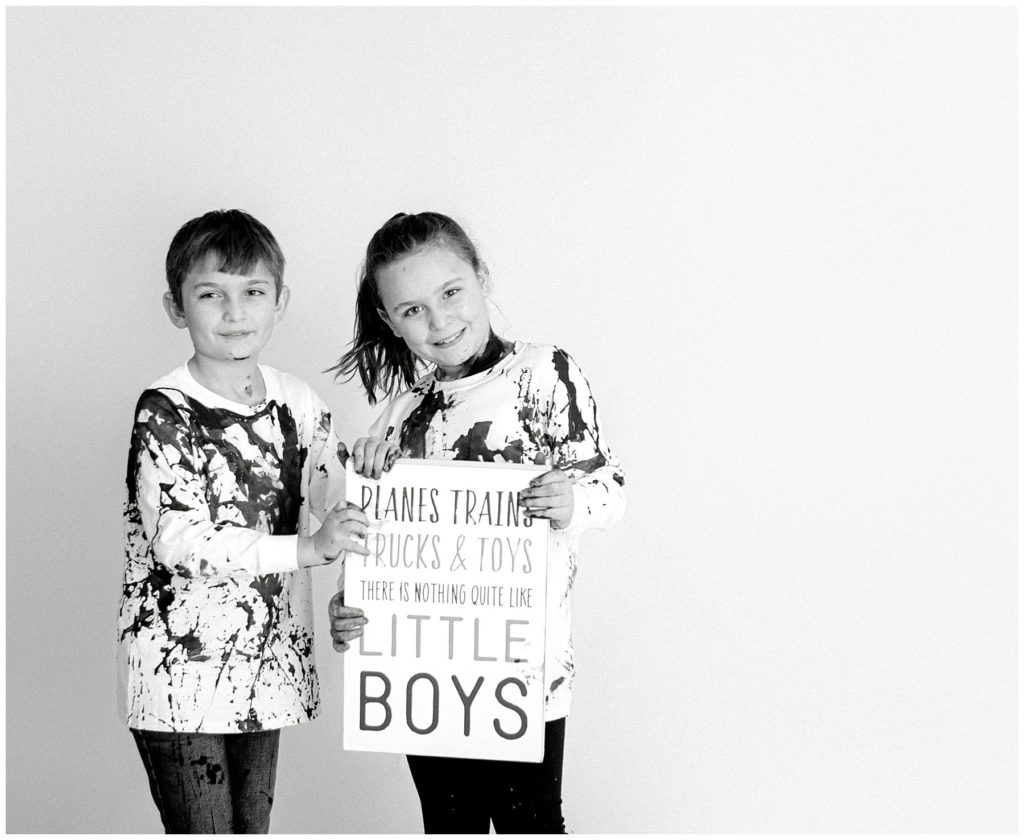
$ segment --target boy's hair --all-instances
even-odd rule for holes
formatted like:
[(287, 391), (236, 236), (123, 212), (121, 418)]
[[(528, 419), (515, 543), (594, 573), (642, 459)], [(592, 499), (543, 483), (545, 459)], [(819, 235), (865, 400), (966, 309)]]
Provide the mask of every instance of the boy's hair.
[(330, 370), (337, 370), (335, 380), (344, 377), (346, 381), (358, 373), (370, 404), (376, 404), (378, 390), (386, 397), (415, 383), (418, 359), (408, 348), (404, 340), (395, 335), (378, 310), (383, 307), (375, 279), (377, 271), (398, 259), (432, 245), (441, 245), (449, 248), (470, 265), (478, 276), (487, 270), (474, 245), (461, 226), (448, 216), (433, 211), (415, 214), (398, 213), (386, 222), (373, 236), (368, 245), (358, 282), (354, 336), (351, 347)]
[(261, 260), (273, 277), (278, 298), (282, 287), (285, 259), (276, 239), (266, 226), (240, 209), (211, 211), (184, 224), (174, 236), (166, 257), (166, 272), (168, 285), (177, 306), (182, 307), (182, 288), (187, 275), (203, 262), (211, 253), (220, 260), (215, 270), (233, 274), (243, 274), (252, 271)]

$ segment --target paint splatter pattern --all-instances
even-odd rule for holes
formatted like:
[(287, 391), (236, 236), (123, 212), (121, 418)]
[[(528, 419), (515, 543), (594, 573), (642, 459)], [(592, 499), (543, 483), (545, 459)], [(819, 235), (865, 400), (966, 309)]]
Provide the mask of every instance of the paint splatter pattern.
[(138, 402), (128, 463), (125, 507), (126, 562), (119, 616), (120, 707), (125, 720), (134, 728), (165, 731), (244, 732), (281, 727), (313, 719), (318, 711), (318, 681), (313, 659), (311, 585), (309, 570), (298, 570), (296, 535), (309, 534), (311, 513), (321, 514), (344, 495), (344, 446), (337, 441), (327, 407), (303, 381), (262, 365), (268, 400), (257, 407), (240, 406), (204, 389), (183, 366), (145, 390)]
[(405, 457), (451, 460), (544, 464), (564, 470), (573, 482), (575, 511), (569, 529), (550, 532), (549, 549), (547, 628), (545, 657), (546, 719), (553, 720), (568, 714), (575, 668), (571, 636), (571, 592), (576, 573), (579, 534), (588, 529), (609, 527), (620, 518), (625, 508), (624, 478), (621, 466), (601, 435), (597, 407), (588, 382), (570, 355), (553, 346), (516, 342), (512, 352), (490, 369), (458, 380), (442, 382), (429, 373), (388, 405), (369, 433), (399, 442)]

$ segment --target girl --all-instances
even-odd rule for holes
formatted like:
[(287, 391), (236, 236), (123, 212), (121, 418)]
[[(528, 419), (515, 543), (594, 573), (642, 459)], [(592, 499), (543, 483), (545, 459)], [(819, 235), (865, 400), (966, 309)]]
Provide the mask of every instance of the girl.
[[(568, 354), (556, 347), (502, 339), (491, 328), (487, 298), (491, 289), (488, 271), (463, 228), (441, 213), (394, 215), (373, 237), (368, 246), (357, 297), (355, 340), (335, 367), (339, 376), (359, 375), (371, 404), (400, 390), (353, 452), (355, 470), (377, 479), (396, 457), (545, 464), (552, 467), (519, 495), (526, 514), (550, 519), (545, 684), (545, 752), (542, 764), (414, 756), (407, 757), (421, 803), (426, 833), (489, 832), (491, 821), (498, 833), (565, 833), (561, 807), (562, 748), (574, 669), (570, 631), (570, 594), (577, 567), (578, 534), (591, 527), (606, 527), (619, 520), (624, 508), (623, 475), (616, 458), (601, 437), (596, 407), (588, 382)], [(340, 645), (351, 639), (344, 627), (340, 592), (331, 601), (332, 635)], [(420, 364), (429, 369), (417, 380)]]

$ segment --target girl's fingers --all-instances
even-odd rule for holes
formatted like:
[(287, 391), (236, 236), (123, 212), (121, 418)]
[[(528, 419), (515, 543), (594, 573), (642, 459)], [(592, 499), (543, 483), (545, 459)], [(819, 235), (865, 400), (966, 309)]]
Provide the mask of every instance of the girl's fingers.
[(357, 631), (361, 632), (362, 628), (367, 622), (366, 617), (337, 617), (332, 620), (332, 632), (344, 632)]
[(360, 608), (356, 607), (346, 606), (341, 599), (342, 593), (337, 593), (329, 603), (329, 613), (332, 618), (354, 618), (364, 616), (364, 611)]
[(363, 628), (359, 627), (351, 630), (343, 630), (331, 629), (331, 637), (336, 641), (349, 642), (362, 636), (363, 634)]
[(385, 460), (388, 454), (389, 447), (382, 444), (376, 447), (373, 455), (372, 466), (368, 460), (368, 467), (372, 467), (372, 476), (379, 479), (383, 473)]
[(356, 442), (353, 448), (352, 453), (354, 470), (358, 473), (361, 473), (364, 460), (364, 455), (363, 451), (366, 440), (365, 438), (359, 438)]
[(569, 480), (565, 473), (558, 469), (552, 470), (534, 478), (530, 482), (530, 487), (537, 487), (554, 483), (568, 482)]
[(377, 446), (376, 441), (372, 438), (363, 438), (358, 441), (355, 452), (355, 468), (357, 472), (365, 476), (369, 477), (372, 470), (374, 456)]
[(546, 498), (564, 495), (571, 494), (571, 485), (553, 484), (548, 484), (528, 489), (520, 493), (520, 498), (532, 499), (539, 498)]
[(531, 509), (527, 511), (530, 517), (537, 518), (541, 518), (559, 520), (566, 518), (569, 514), (569, 508), (565, 506), (553, 506), (540, 509)]

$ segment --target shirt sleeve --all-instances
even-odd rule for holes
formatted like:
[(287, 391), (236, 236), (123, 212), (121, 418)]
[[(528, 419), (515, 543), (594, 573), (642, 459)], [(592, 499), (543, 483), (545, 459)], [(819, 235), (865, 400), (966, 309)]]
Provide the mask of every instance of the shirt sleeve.
[(155, 561), (177, 575), (188, 578), (213, 578), (246, 575), (261, 575), (292, 571), (298, 568), (297, 535), (275, 535), (230, 523), (216, 523), (211, 519), (207, 480), (204, 475), (204, 459), (181, 412), (166, 395), (153, 391), (143, 395), (138, 405), (133, 432), (134, 488), (145, 537), (149, 541)]
[(349, 455), (347, 448), (337, 437), (330, 412), (319, 396), (312, 392), (312, 406), (310, 417), (313, 427), (310, 456), (309, 498), (310, 512), (322, 522), (328, 510), (345, 498), (345, 463)]
[(552, 442), (553, 465), (567, 474), (573, 484), (574, 510), (572, 519), (566, 531), (578, 534), (591, 528), (608, 528), (620, 520), (625, 509), (624, 473), (618, 460), (602, 436), (597, 406), (587, 379), (571, 357), (559, 348), (552, 355), (557, 378), (552, 397), (548, 434)]

